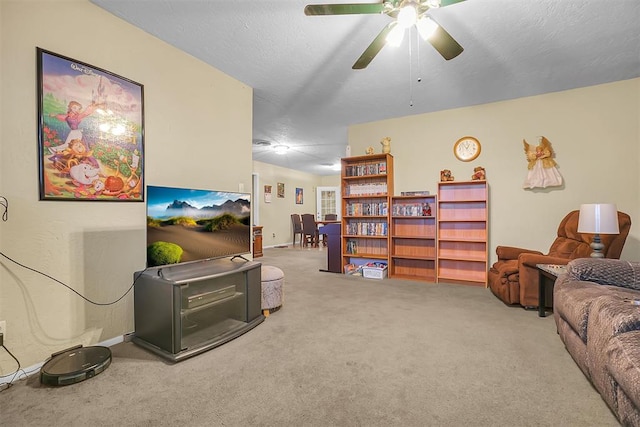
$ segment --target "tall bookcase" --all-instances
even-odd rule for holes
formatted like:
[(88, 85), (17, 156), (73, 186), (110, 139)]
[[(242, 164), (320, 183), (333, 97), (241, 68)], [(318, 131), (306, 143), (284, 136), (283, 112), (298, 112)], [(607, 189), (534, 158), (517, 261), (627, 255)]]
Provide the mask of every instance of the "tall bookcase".
[(487, 287), (488, 255), (488, 183), (484, 181), (452, 181), (438, 183), (437, 218), (438, 229), (437, 246), (437, 281), (442, 282), (451, 282)]
[(392, 154), (375, 154), (363, 156), (350, 157), (341, 159), (342, 223), (342, 266), (349, 264), (363, 264), (369, 261), (384, 261), (388, 263), (389, 257), (389, 203), (390, 197), (393, 193), (393, 158)]
[(437, 261), (436, 254), (436, 195), (423, 195), (421, 196), (396, 196), (391, 198), (391, 233), (389, 273), (390, 277), (435, 282)]

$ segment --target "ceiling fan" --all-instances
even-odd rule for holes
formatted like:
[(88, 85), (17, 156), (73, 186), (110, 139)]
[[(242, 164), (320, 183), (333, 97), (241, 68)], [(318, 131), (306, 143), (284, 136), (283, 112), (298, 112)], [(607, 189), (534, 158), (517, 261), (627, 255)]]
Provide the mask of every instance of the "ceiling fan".
[(406, 29), (415, 25), (421, 37), (426, 40), (447, 60), (454, 58), (464, 51), (462, 46), (427, 14), (430, 9), (448, 6), (465, 0), (384, 0), (379, 3), (331, 4), (307, 5), (304, 10), (306, 16), (327, 15), (366, 14), (385, 14), (395, 19), (386, 26), (381, 31), (353, 65), (352, 69), (365, 69), (374, 58), (387, 43), (398, 46), (401, 42)]

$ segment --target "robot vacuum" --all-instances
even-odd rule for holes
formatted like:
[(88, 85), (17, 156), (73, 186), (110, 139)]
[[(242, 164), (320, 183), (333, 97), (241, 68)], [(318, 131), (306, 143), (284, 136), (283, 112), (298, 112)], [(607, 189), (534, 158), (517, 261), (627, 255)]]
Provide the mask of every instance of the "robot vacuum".
[(93, 377), (104, 371), (111, 364), (111, 352), (109, 348), (101, 346), (95, 346), (85, 347), (79, 345), (53, 354), (49, 357), (40, 370), (40, 380), (42, 384), (55, 386), (70, 385)]

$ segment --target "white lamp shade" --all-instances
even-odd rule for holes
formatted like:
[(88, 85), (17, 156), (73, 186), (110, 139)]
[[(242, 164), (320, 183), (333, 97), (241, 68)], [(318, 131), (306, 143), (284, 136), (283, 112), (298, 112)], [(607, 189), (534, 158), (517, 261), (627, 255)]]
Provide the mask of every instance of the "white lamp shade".
[(578, 232), (582, 233), (603, 234), (619, 234), (618, 214), (616, 204), (582, 204), (580, 208), (578, 228)]
[(405, 31), (405, 28), (404, 28), (396, 23), (396, 24), (387, 35), (386, 41), (390, 46), (399, 47), (403, 39)]
[(417, 11), (413, 3), (409, 3), (400, 9), (398, 14), (397, 21), (398, 25), (405, 29), (409, 28), (416, 23), (417, 17)]

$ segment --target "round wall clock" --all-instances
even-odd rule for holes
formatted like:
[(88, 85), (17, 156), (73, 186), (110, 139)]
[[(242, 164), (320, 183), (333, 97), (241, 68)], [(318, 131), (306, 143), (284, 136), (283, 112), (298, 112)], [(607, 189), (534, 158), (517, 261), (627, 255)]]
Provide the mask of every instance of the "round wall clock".
[(453, 150), (455, 155), (459, 160), (467, 162), (471, 161), (477, 158), (481, 151), (481, 145), (479, 141), (475, 138), (470, 136), (466, 136), (459, 139), (454, 145)]

